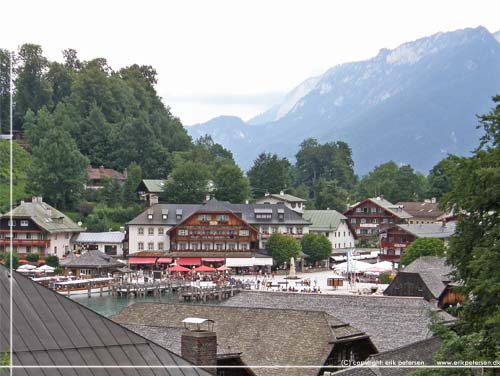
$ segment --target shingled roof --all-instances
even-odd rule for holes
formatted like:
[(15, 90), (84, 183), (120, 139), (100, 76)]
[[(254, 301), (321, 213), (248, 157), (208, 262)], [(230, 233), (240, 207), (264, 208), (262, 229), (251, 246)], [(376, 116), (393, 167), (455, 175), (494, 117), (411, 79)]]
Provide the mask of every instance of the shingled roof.
[[(64, 214), (43, 201), (41, 197), (33, 197), (32, 202), (27, 202), (21, 201), (20, 205), (12, 210), (12, 215), (13, 219), (20, 218), (29, 218), (41, 228), (49, 233), (62, 232), (80, 232), (84, 230), (72, 221), (69, 217)], [(9, 218), (11, 212), (8, 212), (0, 218)]]
[(107, 268), (120, 267), (124, 265), (115, 259), (110, 256), (103, 253), (97, 250), (89, 250), (83, 254), (79, 257), (72, 257), (66, 258), (60, 262), (60, 267), (75, 268)]
[[(255, 307), (263, 307), (287, 309), (298, 309), (323, 311), (367, 333), (379, 351), (387, 351), (425, 339), (432, 335), (430, 328), (431, 322), (431, 312), (437, 310), (435, 306), (422, 298), (381, 296), (308, 294), (251, 292), (244, 291), (222, 303), (226, 306)], [(439, 310), (438, 315), (446, 321), (452, 321), (456, 319), (450, 315)]]
[[(450, 275), (453, 271), (453, 268), (446, 263), (446, 257), (430, 256), (424, 256), (415, 260), (397, 274), (414, 273), (419, 275), (436, 300), (445, 289), (448, 284), (452, 279)], [(391, 284), (396, 280), (397, 276), (396, 277)]]
[(344, 213), (345, 214), (351, 211), (361, 204), (368, 201), (384, 209), (395, 216), (401, 219), (408, 219), (413, 217), (410, 214), (403, 210), (403, 209), (400, 205), (396, 205), (386, 200), (382, 197), (376, 197), (374, 198), (368, 198), (364, 200), (350, 206)]
[[(375, 364), (390, 365), (393, 361), (395, 366), (400, 362), (424, 362), (420, 365), (433, 365), (433, 357), (441, 345), (441, 341), (439, 337), (430, 337), (430, 338), (420, 341), (392, 350), (372, 355), (366, 360)], [(407, 376), (417, 371), (413, 368), (394, 367), (388, 368), (368, 368), (354, 367), (352, 368), (340, 371), (334, 373), (335, 376)]]
[[(73, 301), (38, 284), (26, 277), (14, 272), (11, 280), (8, 269), (0, 265), (0, 349), (10, 349), (10, 319), (13, 324), (13, 356), (11, 360), (14, 365), (29, 366), (124, 366), (185, 366), (189, 368), (169, 368), (150, 369), (146, 368), (112, 369), (62, 368), (19, 368), (14, 371), (15, 375), (77, 376), (84, 375), (121, 375), (126, 374), (131, 376), (162, 375), (209, 375), (201, 369), (190, 368), (190, 364), (182, 358), (141, 336)], [(12, 281), (13, 316), (10, 316), (10, 285)]]
[(440, 216), (444, 214), (444, 211), (438, 208), (439, 203), (433, 202), (399, 202), (395, 205), (402, 206), (405, 211), (414, 217), (419, 218), (423, 218), (436, 219)]
[(453, 223), (447, 223), (445, 226), (440, 223), (432, 223), (430, 224), (400, 224), (396, 225), (396, 227), (413, 235), (418, 238), (432, 238), (445, 239), (450, 237), (455, 234), (456, 225)]
[[(213, 305), (165, 304), (157, 303), (137, 303), (125, 308), (112, 319), (146, 336), (151, 335), (156, 336), (151, 329), (143, 326), (182, 329), (182, 320), (188, 317), (197, 317), (214, 320), (217, 337), (219, 355), (230, 352), (241, 352), (241, 360), (249, 366), (288, 365), (323, 365), (337, 341), (358, 338), (363, 339), (368, 337), (365, 333), (324, 312), (287, 309), (249, 308)], [(286, 369), (286, 375), (317, 375), (318, 369)], [(271, 369), (253, 368), (252, 371), (257, 375), (283, 375), (283, 369)], [(168, 348), (177, 353), (180, 348), (176, 345)]]

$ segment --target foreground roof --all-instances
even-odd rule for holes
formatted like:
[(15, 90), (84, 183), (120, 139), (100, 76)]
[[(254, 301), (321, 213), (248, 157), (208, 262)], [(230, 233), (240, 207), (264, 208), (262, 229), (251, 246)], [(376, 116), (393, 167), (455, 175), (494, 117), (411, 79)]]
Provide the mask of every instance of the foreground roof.
[[(344, 295), (303, 294), (297, 293), (275, 293), (243, 291), (221, 304), (227, 306), (256, 307), (263, 307), (287, 309), (320, 310), (336, 317), (340, 320), (348, 323), (368, 334), (379, 351), (387, 351), (413, 343), (430, 337), (432, 333), (430, 329), (431, 321), (431, 312), (438, 309), (433, 305), (422, 298), (381, 296)], [(446, 321), (454, 321), (454, 317), (442, 311), (438, 311), (438, 315)]]
[[(371, 362), (378, 365), (379, 361), (381, 365), (402, 362), (407, 361), (412, 362), (424, 362), (425, 365), (433, 365), (433, 357), (441, 345), (441, 340), (437, 337), (430, 337), (430, 338), (420, 341), (392, 350), (372, 355), (366, 361)], [(413, 368), (369, 368), (354, 367), (349, 369), (344, 370), (334, 373), (335, 376), (403, 376), (414, 374), (416, 370)]]
[[(36, 283), (15, 272), (11, 280), (8, 269), (0, 265), (0, 349), (8, 349), (10, 342), (10, 284), (12, 280), (13, 317), (13, 357), (12, 361), (13, 365), (75, 366), (79, 365), (110, 366), (190, 366), (188, 362), (171, 352), (75, 302)], [(50, 369), (42, 369), (38, 368), (26, 369), (19, 368), (14, 371), (15, 375), (69, 375), (75, 376), (86, 375), (119, 375), (126, 374), (131, 376), (154, 375), (209, 375), (204, 370), (192, 368), (176, 368), (148, 369), (132, 368), (125, 371), (117, 369), (88, 369), (84, 368)]]
[(342, 214), (335, 210), (305, 210), (303, 213), (303, 218), (311, 222), (310, 228), (311, 230), (326, 231), (331, 231), (337, 229), (342, 220), (348, 219)]
[[(351, 338), (367, 338), (365, 333), (324, 312), (287, 309), (248, 308), (214, 305), (166, 304), (156, 303), (135, 303), (114, 316), (113, 320), (126, 325), (142, 334), (155, 336), (151, 327), (177, 329), (182, 328), (182, 320), (188, 317), (197, 317), (214, 320), (215, 324), (214, 329), (217, 335), (218, 353), (241, 352), (241, 360), (249, 366), (284, 365), (323, 365), (333, 348), (335, 342)], [(287, 369), (286, 375), (317, 375), (318, 369)], [(253, 368), (252, 371), (257, 375), (283, 375), (283, 369), (269, 369)], [(178, 352), (179, 350), (176, 344), (171, 350)], [(151, 328), (141, 328), (140, 324)]]
[[(75, 223), (67, 216), (43, 201), (41, 197), (34, 197), (32, 202), (27, 202), (21, 201), (20, 205), (12, 210), (12, 218), (30, 218), (41, 228), (50, 233), (59, 232), (80, 232), (84, 230)], [(2, 216), (2, 218), (8, 218), (10, 215), (10, 211)]]

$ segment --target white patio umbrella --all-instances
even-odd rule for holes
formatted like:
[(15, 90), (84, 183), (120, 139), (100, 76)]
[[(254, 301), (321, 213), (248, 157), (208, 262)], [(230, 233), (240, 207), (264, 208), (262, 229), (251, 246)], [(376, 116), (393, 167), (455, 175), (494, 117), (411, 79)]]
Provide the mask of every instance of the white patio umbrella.
[(344, 262), (334, 266), (335, 273), (336, 272), (341, 272), (346, 273), (348, 268), (350, 273), (354, 273), (363, 272), (369, 268), (373, 266), (373, 265), (362, 261), (354, 260), (350, 259), (348, 265), (348, 262)]
[(29, 264), (25, 264), (20, 266), (17, 268), (17, 271), (24, 270), (32, 270), (38, 268), (34, 265)]
[(38, 272), (52, 272), (56, 269), (55, 268), (48, 265), (43, 265), (41, 266), (34, 271)]

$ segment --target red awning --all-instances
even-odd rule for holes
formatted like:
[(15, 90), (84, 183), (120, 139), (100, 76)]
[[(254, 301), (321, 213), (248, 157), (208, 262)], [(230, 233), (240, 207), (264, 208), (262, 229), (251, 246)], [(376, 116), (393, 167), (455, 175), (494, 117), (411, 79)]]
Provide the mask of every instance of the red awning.
[(155, 264), (157, 258), (141, 257), (131, 257), (128, 259), (128, 263), (131, 264)]
[(164, 264), (168, 264), (172, 263), (172, 258), (160, 257), (159, 259), (158, 257), (157, 263)]
[(191, 266), (195, 265), (197, 266), (201, 264), (201, 258), (178, 258), (177, 261), (177, 265), (187, 265)]
[(225, 260), (225, 258), (220, 258), (215, 257), (211, 258), (202, 258), (202, 261), (207, 262), (224, 262)]

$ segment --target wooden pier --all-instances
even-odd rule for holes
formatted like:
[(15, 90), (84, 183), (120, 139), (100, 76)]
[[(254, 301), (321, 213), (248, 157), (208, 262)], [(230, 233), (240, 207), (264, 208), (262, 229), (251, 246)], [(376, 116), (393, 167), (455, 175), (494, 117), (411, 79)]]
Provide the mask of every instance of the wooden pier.
[(147, 295), (158, 297), (175, 293), (177, 293), (179, 301), (192, 301), (190, 300), (203, 301), (212, 300), (216, 299), (221, 300), (229, 298), (240, 291), (241, 287), (234, 285), (207, 287), (200, 287), (192, 286), (190, 281), (163, 281), (159, 282), (139, 283), (124, 283), (116, 284), (111, 287), (111, 293), (113, 296), (130, 297), (143, 297)]

